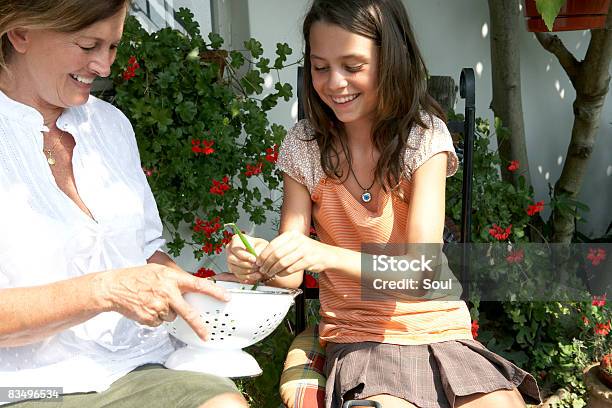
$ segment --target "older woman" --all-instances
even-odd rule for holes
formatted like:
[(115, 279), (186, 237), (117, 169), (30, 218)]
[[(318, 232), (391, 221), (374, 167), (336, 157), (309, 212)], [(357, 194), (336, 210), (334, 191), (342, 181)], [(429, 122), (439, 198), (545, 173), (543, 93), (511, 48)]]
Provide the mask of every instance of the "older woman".
[[(227, 300), (227, 294), (209, 282), (184, 272), (162, 251), (162, 227), (153, 197), (141, 169), (133, 131), (125, 116), (108, 104), (89, 95), (95, 77), (107, 77), (122, 33), (129, 0), (3, 0), (0, 4), (0, 326), (0, 387), (62, 387), (64, 395), (59, 405), (30, 400), (9, 404), (21, 407), (40, 406), (83, 407), (113, 406), (122, 407), (243, 407), (248, 405), (230, 380), (202, 374), (167, 370), (161, 365), (173, 348), (166, 332), (156, 326), (180, 314), (202, 338), (207, 336), (196, 315), (182, 297), (183, 292), (198, 292)], [(7, 403), (7, 389), (1, 389), (0, 404)]]

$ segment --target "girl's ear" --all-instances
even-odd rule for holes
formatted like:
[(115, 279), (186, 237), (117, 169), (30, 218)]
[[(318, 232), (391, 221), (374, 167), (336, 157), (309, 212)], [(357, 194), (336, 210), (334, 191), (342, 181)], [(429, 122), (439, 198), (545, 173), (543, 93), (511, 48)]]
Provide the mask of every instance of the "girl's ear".
[(30, 34), (30, 30), (23, 28), (16, 28), (7, 32), (7, 37), (9, 40), (15, 51), (22, 54), (25, 53), (29, 46), (31, 38)]

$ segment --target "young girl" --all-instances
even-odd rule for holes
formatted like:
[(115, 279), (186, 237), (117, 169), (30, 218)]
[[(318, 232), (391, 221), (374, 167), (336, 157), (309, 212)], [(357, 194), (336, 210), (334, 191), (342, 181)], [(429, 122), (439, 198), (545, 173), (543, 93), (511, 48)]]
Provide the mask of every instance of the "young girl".
[[(305, 43), (304, 81), (306, 120), (300, 121), (289, 132), (281, 148), (278, 164), (284, 173), (284, 195), (279, 236), (270, 242), (250, 237), (259, 256), (251, 256), (237, 238), (232, 241), (228, 253), (229, 270), (245, 283), (263, 279), (276, 286), (297, 287), (302, 282), (304, 269), (319, 274), (321, 308), (320, 339), (326, 346), (326, 407), (340, 407), (346, 399), (369, 399), (381, 402), (384, 407), (524, 407), (524, 399), (539, 401), (539, 393), (534, 377), (488, 350), (472, 338), (469, 312), (464, 301), (406, 300), (364, 300), (360, 297), (361, 251), (363, 243), (441, 243), (445, 209), (445, 178), (454, 174), (459, 164), (440, 108), (426, 92), (427, 73), (401, 0), (315, 0), (302, 26)], [(308, 238), (312, 219), (320, 241)]]

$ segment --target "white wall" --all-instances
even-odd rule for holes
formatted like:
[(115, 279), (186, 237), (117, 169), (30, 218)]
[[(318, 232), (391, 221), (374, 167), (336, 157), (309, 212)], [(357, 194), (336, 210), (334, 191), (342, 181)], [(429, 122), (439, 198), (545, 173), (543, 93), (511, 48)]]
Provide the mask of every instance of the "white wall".
[[(570, 137), (573, 120), (572, 105), (575, 93), (566, 75), (554, 57), (542, 48), (533, 35), (524, 29), (521, 36), (521, 64), (523, 109), (532, 180), (536, 191), (536, 200), (543, 200), (548, 203), (548, 183), (554, 183), (559, 177)], [(431, 75), (452, 75), (458, 85), (461, 67), (473, 67), (476, 72), (476, 90), (477, 116), (492, 119), (492, 113), (489, 109), (491, 94), (489, 27), (488, 7), (484, 0), (404, 0), (425, 59)], [(609, 91), (602, 115), (597, 139), (579, 199), (592, 209), (586, 216), (589, 223), (578, 227), (585, 234), (602, 235), (612, 216), (612, 92)], [(261, 41), (268, 56), (272, 56), (278, 42), (287, 42), (293, 49), (296, 57), (302, 48), (301, 22), (310, 2), (302, 0), (248, 0), (248, 10), (251, 36)], [(580, 59), (584, 57), (590, 36), (589, 31), (558, 34), (570, 50)], [(295, 121), (295, 107), (294, 102), (274, 108), (270, 120), (290, 127)], [(283, 74), (282, 78), (295, 85), (295, 70)], [(455, 109), (462, 112), (464, 106), (460, 102)]]

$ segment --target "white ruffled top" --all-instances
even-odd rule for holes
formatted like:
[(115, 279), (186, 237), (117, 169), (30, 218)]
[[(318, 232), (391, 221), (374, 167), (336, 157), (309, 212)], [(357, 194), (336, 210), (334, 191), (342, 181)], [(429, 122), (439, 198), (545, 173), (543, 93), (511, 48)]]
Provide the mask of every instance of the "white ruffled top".
[[(0, 289), (40, 285), (103, 270), (141, 265), (163, 245), (162, 226), (154, 199), (141, 166), (133, 130), (127, 118), (113, 106), (92, 96), (85, 105), (67, 109), (58, 119), (57, 126), (74, 137), (76, 144), (73, 155), (73, 168), (76, 185), (81, 198), (94, 217), (90, 218), (58, 188), (43, 152), (43, 116), (33, 108), (17, 102), (0, 93)], [(37, 343), (25, 346), (0, 348), (0, 386), (45, 387), (62, 387), (65, 393), (105, 390), (115, 381), (139, 365), (163, 362), (173, 349), (165, 329), (144, 327), (114, 312), (107, 312)]]

